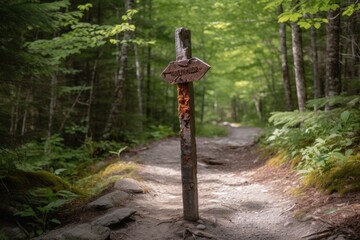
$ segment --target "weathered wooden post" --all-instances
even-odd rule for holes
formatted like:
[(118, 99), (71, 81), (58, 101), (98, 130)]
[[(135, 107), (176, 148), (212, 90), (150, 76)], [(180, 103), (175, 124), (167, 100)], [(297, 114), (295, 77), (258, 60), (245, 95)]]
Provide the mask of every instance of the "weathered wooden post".
[(196, 148), (195, 131), (194, 102), (193, 81), (200, 80), (210, 68), (209, 65), (197, 58), (192, 58), (191, 47), (191, 31), (184, 28), (178, 28), (175, 33), (176, 57), (176, 61), (170, 62), (166, 69), (161, 74), (162, 78), (172, 84), (177, 84), (178, 96), (178, 110), (180, 125), (181, 157), (182, 188), (183, 190), (183, 212), (185, 220), (194, 221), (199, 220), (198, 201), (197, 174), (197, 159)]

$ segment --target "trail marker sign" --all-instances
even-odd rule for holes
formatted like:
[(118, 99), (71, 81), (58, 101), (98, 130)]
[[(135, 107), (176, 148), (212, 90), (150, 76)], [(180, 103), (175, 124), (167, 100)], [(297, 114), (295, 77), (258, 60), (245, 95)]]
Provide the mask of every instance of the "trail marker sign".
[(178, 98), (178, 111), (180, 126), (181, 160), (182, 191), (183, 199), (183, 212), (185, 220), (194, 221), (199, 220), (198, 201), (197, 174), (197, 159), (195, 133), (194, 101), (193, 82), (201, 79), (210, 68), (210, 66), (198, 58), (192, 58), (191, 49), (191, 31), (184, 28), (180, 28), (175, 30), (176, 61), (170, 63), (162, 73), (160, 77), (172, 84), (177, 84)]
[(186, 83), (196, 81), (201, 79), (206, 73), (210, 68), (210, 66), (201, 60), (195, 57), (186, 60), (170, 62), (166, 69), (161, 74), (162, 78), (172, 84)]

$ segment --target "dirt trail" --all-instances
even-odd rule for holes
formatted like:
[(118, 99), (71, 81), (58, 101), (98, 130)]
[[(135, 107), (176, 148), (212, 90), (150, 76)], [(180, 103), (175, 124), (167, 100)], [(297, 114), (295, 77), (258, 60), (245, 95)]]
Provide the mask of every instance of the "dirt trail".
[[(257, 169), (260, 165), (257, 154), (253, 151), (254, 139), (260, 134), (260, 129), (251, 127), (231, 128), (230, 136), (223, 138), (197, 138), (199, 205), (200, 219), (199, 223), (191, 223), (182, 220), (182, 199), (180, 171), (180, 155), (179, 142), (177, 138), (169, 139), (151, 144), (148, 149), (139, 152), (126, 161), (137, 161), (140, 166), (139, 174), (148, 193), (137, 196), (126, 205), (136, 209), (135, 221), (127, 223), (127, 227), (112, 231), (111, 239), (131, 239), (136, 240), (149, 239), (206, 239), (198, 236), (204, 233), (208, 238), (212, 236), (218, 239), (230, 240), (241, 239), (258, 239), (295, 240), (314, 231), (310, 222), (300, 222), (292, 218), (289, 211), (295, 203), (283, 193), (278, 191), (278, 181), (256, 181)], [(199, 234), (194, 236), (193, 232)], [(197, 232), (200, 228), (202, 232)]]

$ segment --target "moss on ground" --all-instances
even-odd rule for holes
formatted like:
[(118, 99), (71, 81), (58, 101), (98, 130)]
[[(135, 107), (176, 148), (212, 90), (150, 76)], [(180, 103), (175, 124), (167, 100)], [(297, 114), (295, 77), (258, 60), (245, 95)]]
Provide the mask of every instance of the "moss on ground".
[(285, 165), (288, 161), (286, 157), (286, 155), (284, 151), (279, 151), (278, 153), (273, 156), (267, 161), (267, 165), (268, 165), (272, 167), (281, 167)]
[(8, 175), (1, 179), (2, 183), (0, 186), (0, 193), (10, 193), (15, 192), (17, 193), (22, 192), (26, 192), (32, 189), (42, 187), (46, 187), (51, 189), (54, 191), (66, 190), (75, 192), (80, 193), (77, 189), (75, 189), (68, 183), (61, 178), (49, 172), (45, 171), (28, 172), (20, 170), (15, 170)]
[(88, 176), (77, 181), (75, 185), (80, 189), (81, 189), (85, 192), (89, 193), (90, 196), (96, 195), (108, 187), (113, 183), (123, 178), (128, 177), (134, 178), (137, 167), (136, 163), (128, 163), (116, 161), (116, 162), (110, 164), (106, 166), (96, 173)]
[[(359, 153), (356, 155), (350, 156), (348, 160), (344, 162), (339, 163), (338, 161), (334, 161), (333, 166), (326, 171), (321, 171), (320, 169), (312, 171), (304, 175), (303, 182), (303, 187), (314, 187), (318, 189), (327, 194), (337, 192), (343, 195), (347, 193), (352, 192), (360, 191), (360, 155)], [(289, 160), (287, 156), (285, 151), (280, 151), (270, 158), (267, 162), (269, 166), (278, 168), (290, 163), (291, 169), (295, 168), (301, 161), (301, 156), (297, 156)], [(302, 192), (305, 189), (298, 189), (299, 192), (297, 194)], [(293, 191), (297, 192), (296, 190)]]
[(313, 171), (307, 175), (304, 179), (304, 184), (307, 186), (313, 186), (320, 189), (325, 193), (330, 194), (334, 192), (338, 192), (343, 195), (350, 192), (360, 191), (360, 155), (359, 155), (353, 157), (343, 164), (339, 164), (333, 167), (325, 172), (320, 172), (319, 170)]

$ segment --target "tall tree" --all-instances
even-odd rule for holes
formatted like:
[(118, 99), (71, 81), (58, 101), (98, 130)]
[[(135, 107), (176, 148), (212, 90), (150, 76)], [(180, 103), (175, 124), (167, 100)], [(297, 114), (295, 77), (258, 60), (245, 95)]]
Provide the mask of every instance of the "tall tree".
[[(292, 111), (293, 109), (293, 104), (292, 97), (290, 80), (289, 73), (289, 69), (287, 56), (287, 52), (286, 31), (286, 24), (284, 23), (279, 23), (279, 34), (280, 40), (281, 60), (281, 67), (283, 80), (285, 97), (286, 105), (286, 107), (288, 111)], [(278, 9), (278, 13), (279, 15), (283, 12), (283, 8), (281, 4)]]
[(322, 94), (322, 85), (321, 80), (319, 74), (318, 52), (317, 41), (317, 34), (316, 29), (313, 25), (310, 29), (311, 50), (312, 68), (312, 72), (314, 91), (314, 99), (321, 98)]
[(135, 65), (137, 84), (137, 95), (138, 107), (139, 123), (139, 128), (140, 134), (143, 130), (143, 117), (142, 92), (142, 71), (139, 57), (138, 48), (137, 44), (134, 44)]
[[(128, 64), (128, 59), (129, 41), (131, 38), (131, 31), (125, 31), (123, 39), (124, 41), (121, 46), (120, 64), (117, 76), (115, 87), (115, 91), (114, 96), (115, 98), (111, 106), (105, 126), (102, 137), (104, 139), (108, 139), (110, 136), (118, 117), (123, 97), (124, 83), (126, 79)], [(125, 0), (125, 11), (127, 12), (133, 9), (133, 5), (134, 1), (132, 0)], [(127, 20), (130, 25), (130, 18)]]
[(299, 111), (301, 112), (305, 111), (306, 95), (306, 87), (305, 80), (304, 65), (303, 56), (302, 43), (302, 39), (301, 30), (299, 26), (296, 22), (292, 22), (291, 24), (292, 32), (292, 46), (294, 62), (294, 68), (296, 87), (298, 106)]
[[(326, 29), (326, 96), (331, 97), (339, 95), (341, 90), (340, 85), (340, 8), (334, 10), (330, 10), (327, 15), (328, 23)], [(327, 106), (330, 108), (332, 106)]]
[[(340, 8), (334, 10), (330, 10), (327, 15), (328, 23), (326, 27), (326, 88), (325, 86), (326, 92), (326, 97), (333, 97), (339, 95), (341, 90), (341, 85), (340, 78), (341, 74), (340, 65)], [(327, 110), (331, 109), (333, 106), (329, 104), (326, 107)]]

